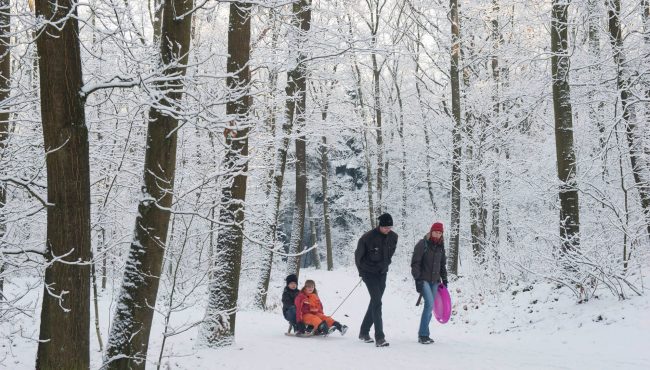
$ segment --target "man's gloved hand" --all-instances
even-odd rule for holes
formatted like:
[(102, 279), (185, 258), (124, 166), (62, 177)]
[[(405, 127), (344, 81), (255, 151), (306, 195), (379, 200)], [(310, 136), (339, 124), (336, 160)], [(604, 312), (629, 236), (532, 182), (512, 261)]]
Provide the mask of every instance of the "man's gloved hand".
[(425, 281), (421, 280), (417, 279), (419, 280), (415, 280), (416, 291), (419, 293), (422, 293), (424, 282)]

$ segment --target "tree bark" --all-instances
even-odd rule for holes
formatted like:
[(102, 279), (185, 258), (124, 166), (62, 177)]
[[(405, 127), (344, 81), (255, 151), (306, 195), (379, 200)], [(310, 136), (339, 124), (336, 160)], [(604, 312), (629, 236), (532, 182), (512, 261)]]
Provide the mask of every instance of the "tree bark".
[(601, 84), (596, 79), (600, 77), (601, 65), (601, 52), (600, 47), (601, 9), (597, 0), (587, 0), (588, 48), (591, 59), (589, 65), (589, 71), (595, 82), (592, 89), (591, 87), (588, 92), (589, 110), (589, 119), (595, 125), (599, 132), (599, 144), (596, 150), (596, 155), (601, 159), (602, 175), (602, 179), (605, 180), (608, 174), (605, 125), (603, 121), (604, 107), (604, 102), (595, 102), (595, 97), (596, 87)]
[[(288, 119), (294, 122), (296, 132), (295, 149), (296, 186), (291, 238), (289, 249), (289, 254), (296, 254), (301, 250), (305, 219), (307, 188), (306, 163), (306, 137), (304, 132), (306, 109), (306, 85), (307, 73), (305, 60), (307, 56), (303, 47), (311, 22), (311, 0), (301, 0), (293, 4), (293, 12), (295, 16), (294, 27), (300, 32), (300, 40), (298, 48), (298, 57), (296, 67), (288, 72), (287, 85), (287, 107)], [(299, 276), (300, 264), (300, 256), (289, 256), (288, 261), (287, 272)]]
[(374, 113), (374, 119), (376, 127), (377, 160), (376, 187), (377, 196), (376, 209), (376, 215), (381, 215), (384, 211), (383, 199), (384, 177), (384, 165), (382, 115), (381, 94), (381, 90), (380, 86), (381, 80), (381, 71), (383, 64), (380, 66), (377, 60), (377, 42), (380, 16), (383, 8), (386, 3), (386, 0), (373, 0), (367, 2), (371, 17), (368, 25), (370, 29), (371, 36), (372, 50), (371, 56), (373, 77), (373, 91)]
[(40, 31), (36, 41), (39, 57), (48, 63), (39, 63), (40, 72), (41, 114), (46, 155), (48, 200), (47, 217), (46, 256), (47, 266), (45, 271), (44, 288), (36, 366), (39, 369), (89, 369), (90, 301), (90, 261), (91, 249), (90, 226), (90, 180), (88, 132), (85, 120), (84, 102), (80, 93), (83, 82), (76, 4), (68, 0), (59, 0), (55, 6), (47, 0), (36, 0), (36, 16), (49, 20)]
[(311, 202), (307, 201), (307, 210), (309, 221), (310, 229), (311, 243), (310, 247), (315, 247), (311, 252), (311, 256), (313, 260), (315, 269), (321, 269), (320, 255), (318, 245), (317, 238), (317, 234), (312, 209)]
[(362, 93), (361, 80), (361, 73), (355, 58), (354, 65), (354, 70), (356, 78), (356, 98), (362, 119), (362, 136), (364, 148), (364, 158), (366, 166), (367, 190), (368, 199), (369, 219), (371, 228), (376, 228), (376, 221), (373, 194), (373, 186), (372, 165), (371, 165), (369, 148), (366, 130), (365, 126), (367, 121), (365, 111), (365, 106)]
[(630, 154), (630, 160), (632, 168), (634, 181), (638, 191), (645, 219), (648, 236), (650, 236), (650, 164), (644, 152), (646, 146), (644, 143), (644, 131), (643, 126), (637, 127), (635, 108), (630, 101), (633, 96), (631, 91), (630, 82), (630, 73), (625, 58), (623, 47), (623, 37), (620, 25), (620, 0), (608, 0), (608, 23), (614, 60), (617, 67), (617, 86), (620, 96), (620, 100), (622, 111), (622, 117), (625, 123), (627, 142)]
[(243, 241), (248, 164), (248, 136), (250, 129), (248, 117), (252, 102), (249, 89), (251, 77), (250, 67), (251, 7), (249, 3), (235, 2), (230, 5), (227, 72), (229, 73), (227, 84), (232, 96), (237, 98), (227, 102), (226, 111), (231, 120), (232, 130), (226, 130), (226, 141), (227, 149), (223, 166), (226, 170), (227, 175), (221, 196), (222, 207), (219, 216), (220, 225), (217, 240), (217, 253), (214, 276), (210, 283), (208, 304), (205, 321), (201, 329), (201, 336), (207, 346), (216, 347), (231, 345), (234, 341)]
[(397, 101), (399, 109), (398, 118), (398, 134), (400, 141), (401, 150), (400, 177), (402, 179), (401, 200), (400, 214), (401, 218), (400, 224), (402, 229), (405, 229), (407, 216), (407, 193), (408, 189), (407, 172), (407, 151), (405, 141), (405, 131), (404, 108), (401, 92), (401, 87), (398, 78), (399, 70), (398, 65), (396, 62), (394, 70), (391, 71), (393, 82), (395, 88)]
[(499, 260), (500, 233), (501, 221), (500, 223), (501, 205), (500, 197), (501, 183), (501, 149), (504, 145), (503, 134), (504, 125), (501, 122), (501, 67), (499, 61), (499, 55), (500, 49), (503, 43), (503, 38), (500, 29), (499, 20), (500, 8), (498, 0), (492, 0), (491, 36), (493, 44), (493, 51), (491, 59), (492, 78), (494, 83), (492, 102), (493, 106), (493, 122), (496, 126), (496, 144), (494, 147), (494, 153), (496, 157), (492, 191), (493, 196), (492, 201), (492, 228), (490, 234), (490, 238), (493, 250), (493, 255), (495, 260)]
[(178, 119), (165, 112), (169, 110), (180, 111), (183, 87), (183, 78), (185, 74), (189, 51), (192, 16), (189, 10), (193, 8), (193, 0), (165, 0), (164, 6), (160, 47), (161, 64), (165, 78), (157, 87), (163, 97), (150, 108), (145, 157), (143, 194), (138, 206), (138, 215), (136, 219), (134, 235), (124, 273), (121, 290), (109, 337), (104, 361), (107, 369), (144, 369), (152, 322), (167, 240), (175, 177)]
[[(419, 72), (421, 68), (419, 60), (421, 44), (419, 40), (421, 39), (420, 28), (418, 25), (414, 59), (415, 67), (415, 84), (420, 112), (421, 122), (427, 122), (425, 113), (424, 112), (424, 104), (420, 85), (421, 83), (421, 77)], [(430, 143), (429, 132), (425, 123), (422, 126), (426, 148), (425, 153), (426, 179), (428, 193), (434, 214), (437, 214), (438, 210), (433, 189), (433, 184), (431, 180), (432, 176), (431, 169), (431, 160), (429, 154)]]
[[(269, 146), (273, 156), (273, 166), (269, 168), (267, 182), (267, 196), (270, 202), (267, 206), (269, 211), (268, 222), (266, 226), (266, 234), (263, 240), (268, 242), (268, 248), (275, 249), (277, 241), (277, 226), (283, 189), (283, 185), (287, 159), (287, 154), (293, 122), (284, 119), (282, 127), (281, 145), (276, 150), (274, 145)], [(255, 300), (257, 306), (263, 309), (267, 309), (267, 294), (269, 287), (274, 255), (272, 251), (262, 249), (260, 281)], [(269, 71), (269, 83), (270, 89), (268, 115), (268, 130), (274, 140), (276, 137), (276, 106), (275, 102), (279, 72), (275, 68)], [(279, 35), (279, 29), (278, 12), (272, 8), (269, 12), (269, 22), (272, 28), (272, 37), (271, 46), (275, 51)]]
[[(327, 137), (323, 135), (321, 138), (320, 152), (321, 156), (320, 160), (321, 164), (321, 179), (323, 199), (323, 215), (324, 229), (326, 240), (326, 248), (327, 268), (328, 272), (333, 270), (333, 255), (330, 217), (329, 210), (328, 187), (329, 168), (328, 149)], [(324, 124), (327, 122), (327, 118), (329, 106), (329, 98), (334, 87), (335, 82), (332, 82), (326, 94), (324, 105), (321, 112), (321, 118)], [(336, 76), (337, 65), (335, 65), (333, 69), (332, 75)]]
[[(10, 0), (0, 0), (0, 107), (5, 107), (6, 100), (10, 97), (11, 83), (11, 78), (10, 17), (11, 5)], [(9, 124), (10, 114), (8, 108), (0, 108), (0, 156), (6, 148), (9, 135)], [(6, 231), (6, 221), (2, 209), (5, 207), (7, 199), (6, 194), (6, 184), (0, 181), (0, 240), (2, 240)], [(0, 257), (0, 297), (2, 296), (4, 279), (3, 275), (4, 265)]]
[(560, 203), (560, 236), (562, 244), (562, 251), (565, 252), (576, 249), (579, 245), (579, 199), (576, 187), (576, 158), (574, 148), (571, 98), (569, 82), (570, 62), (568, 51), (567, 19), (569, 3), (565, 1), (553, 0), (551, 28), (551, 49), (553, 54), (551, 60), (553, 101), (555, 128), (557, 172), (560, 183), (559, 193)]
[[(327, 137), (323, 136), (321, 138), (321, 178), (323, 198), (323, 217), (326, 240), (327, 270), (332, 272), (333, 268), (333, 252), (332, 243), (331, 226), (329, 210), (328, 187), (329, 166)], [(324, 113), (323, 120), (324, 122), (326, 118), (326, 113)]]
[[(485, 180), (483, 175), (479, 172), (478, 165), (483, 162), (482, 145), (484, 141), (483, 136), (485, 132), (485, 128), (481, 121), (474, 116), (473, 109), (465, 106), (465, 122), (464, 126), (467, 139), (466, 150), (466, 181), (468, 194), (467, 196), (469, 205), (471, 244), (474, 258), (482, 265), (485, 261), (485, 219), (487, 211), (484, 206)], [(470, 65), (473, 55), (473, 37), (465, 45), (462, 57), (470, 62), (463, 63), (463, 80), (465, 91), (469, 90), (471, 82), (471, 76), (476, 73)]]
[(450, 0), (451, 33), (452, 37), (450, 76), (452, 100), (452, 114), (454, 121), (454, 127), (452, 135), (452, 166), (451, 189), (451, 205), (450, 246), (448, 252), (449, 268), (449, 272), (454, 275), (458, 274), (459, 258), (460, 205), (461, 195), (460, 191), (461, 179), (460, 163), (462, 154), (461, 139), (462, 124), (461, 119), (460, 90), (459, 68), (460, 48), (460, 25), (458, 7), (458, 0)]

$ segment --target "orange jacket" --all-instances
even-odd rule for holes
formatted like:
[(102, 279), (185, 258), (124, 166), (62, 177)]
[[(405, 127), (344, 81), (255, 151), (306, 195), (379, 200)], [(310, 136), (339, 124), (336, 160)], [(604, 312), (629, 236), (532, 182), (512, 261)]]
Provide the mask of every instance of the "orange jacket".
[(296, 322), (301, 322), (304, 320), (302, 318), (303, 314), (310, 313), (314, 314), (318, 313), (323, 314), (323, 306), (317, 294), (313, 293), (309, 294), (301, 292), (295, 299), (296, 311)]

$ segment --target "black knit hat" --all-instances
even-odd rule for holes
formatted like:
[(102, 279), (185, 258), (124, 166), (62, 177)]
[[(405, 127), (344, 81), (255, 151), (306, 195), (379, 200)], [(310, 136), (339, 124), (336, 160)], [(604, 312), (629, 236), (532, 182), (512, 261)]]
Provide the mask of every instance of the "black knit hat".
[(298, 283), (298, 279), (296, 275), (295, 274), (291, 274), (287, 276), (285, 280), (287, 285), (292, 282)]
[(393, 221), (392, 217), (389, 213), (385, 213), (378, 217), (379, 222), (379, 226), (383, 226), (384, 227), (389, 226), (393, 226)]

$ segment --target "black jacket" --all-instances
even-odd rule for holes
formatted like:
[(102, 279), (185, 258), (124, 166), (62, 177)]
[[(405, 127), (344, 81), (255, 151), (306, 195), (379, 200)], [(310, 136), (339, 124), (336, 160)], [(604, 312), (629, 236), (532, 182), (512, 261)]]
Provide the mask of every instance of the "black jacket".
[(415, 280), (424, 280), (430, 282), (439, 282), (440, 280), (447, 281), (446, 256), (444, 246), (444, 241), (438, 244), (434, 244), (430, 239), (430, 234), (428, 234), (415, 245), (411, 263), (411, 271), (412, 275)]
[(286, 286), (285, 287), (282, 296), (282, 300), (283, 308), (282, 306), (283, 313), (291, 307), (295, 305), (294, 301), (297, 296), (300, 292), (299, 288), (294, 290), (290, 289)]
[(367, 232), (359, 239), (355, 255), (355, 262), (360, 276), (364, 276), (364, 274), (386, 274), (395, 252), (398, 239), (398, 235), (392, 231), (385, 235), (380, 232), (378, 227)]

